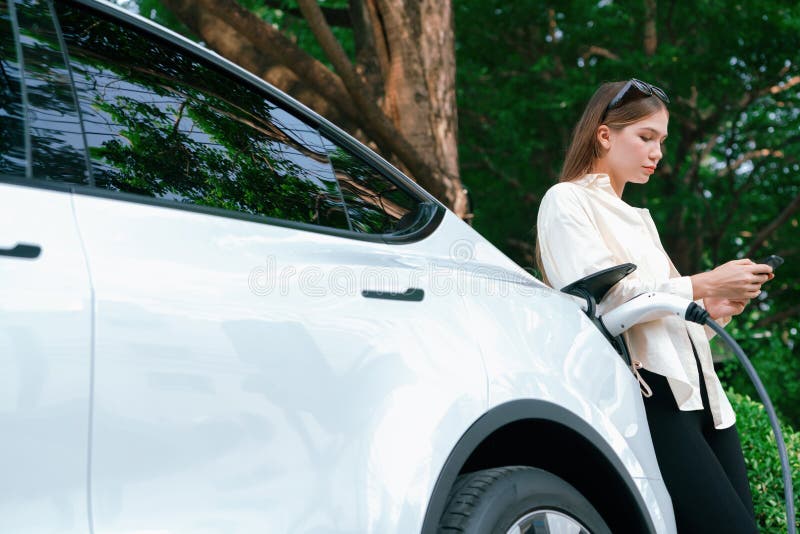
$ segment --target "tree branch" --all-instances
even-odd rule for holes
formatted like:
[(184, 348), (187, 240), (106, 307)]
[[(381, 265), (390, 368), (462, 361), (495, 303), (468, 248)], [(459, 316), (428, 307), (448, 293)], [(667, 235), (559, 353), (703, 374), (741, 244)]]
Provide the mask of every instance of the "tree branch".
[(762, 158), (770, 156), (773, 156), (777, 158), (784, 158), (784, 153), (780, 150), (775, 150), (764, 148), (765, 149), (752, 150), (741, 155), (733, 162), (718, 171), (717, 176), (720, 177), (724, 177), (734, 171), (746, 162), (756, 158)]
[(408, 168), (417, 181), (437, 197), (446, 198), (442, 194), (442, 185), (435, 177), (434, 167), (422, 157), (394, 127), (383, 112), (377, 107), (367, 87), (361, 82), (345, 52), (325, 21), (319, 6), (315, 0), (298, 0), (298, 4), (311, 29), (324, 52), (335, 68), (351, 97), (366, 119), (365, 129), (384, 151), (395, 154)]
[(644, 0), (645, 8), (644, 40), (643, 42), (645, 54), (649, 57), (653, 56), (657, 47), (657, 38), (656, 17), (657, 9), (656, 0)]
[(518, 179), (499, 169), (493, 162), (494, 158), (489, 155), (483, 147), (473, 147), (476, 152), (480, 155), (480, 159), (483, 164), (484, 168), (488, 170), (496, 179), (506, 182), (511, 188), (518, 190), (522, 187)]
[(510, 237), (506, 239), (506, 243), (510, 246), (519, 250), (521, 253), (525, 264), (529, 266), (526, 270), (536, 266), (536, 257), (535, 246), (529, 241), (524, 241)]
[(800, 76), (794, 76), (785, 82), (781, 82), (759, 90), (754, 90), (744, 93), (736, 105), (741, 109), (742, 109), (750, 104), (754, 100), (759, 97), (769, 94), (773, 94), (774, 95), (783, 92), (800, 83)]
[(614, 61), (619, 61), (620, 57), (616, 54), (605, 48), (594, 45), (592, 45), (580, 56), (585, 60), (592, 56), (601, 56)]
[(782, 321), (793, 317), (800, 313), (800, 304), (798, 304), (773, 315), (767, 316), (755, 323), (754, 328), (764, 328), (772, 324), (778, 323)]
[[(321, 10), (327, 22), (330, 26), (348, 28), (352, 27), (352, 22), (349, 11), (345, 9), (334, 8), (321, 6)], [(302, 14), (299, 9), (295, 9), (291, 8), (287, 9), (283, 1), (279, 0), (263, 0), (264, 5), (271, 8), (280, 10), (298, 18), (303, 18)]]
[(694, 188), (700, 165), (709, 155), (716, 145), (718, 141), (718, 134), (714, 133), (708, 141), (706, 142), (702, 152), (693, 151), (691, 155), (691, 165), (684, 176), (684, 181), (692, 190)]
[(675, 40), (673, 26), (673, 17), (675, 5), (676, 4), (675, 0), (670, 0), (669, 7), (667, 11), (665, 26), (668, 37), (669, 43), (675, 44)]
[[(556, 46), (559, 40), (558, 35), (558, 29), (556, 20), (555, 9), (549, 7), (548, 12), (549, 23), (548, 26), (548, 32), (550, 39), (550, 46), (552, 47)], [(563, 78), (565, 73), (563, 62), (559, 54), (552, 54), (553, 62), (553, 75), (558, 78)]]
[[(164, 4), (217, 51), (239, 63), (238, 58), (231, 58), (231, 50), (226, 48), (228, 35), (217, 25), (221, 24), (239, 34), (252, 44), (261, 56), (266, 56), (273, 66), (282, 65), (295, 74), (323, 98), (330, 103), (352, 122), (360, 126), (364, 119), (349, 96), (340, 78), (321, 63), (305, 52), (271, 25), (265, 22), (233, 0), (163, 0)], [(261, 72), (253, 72), (261, 77), (265, 75)], [(208, 17), (214, 17), (215, 26)]]
[(734, 219), (734, 217), (738, 210), (742, 199), (742, 194), (752, 188), (754, 184), (753, 178), (757, 173), (759, 165), (755, 167), (748, 175), (743, 185), (737, 189), (733, 188), (730, 193), (734, 199), (722, 213), (728, 213), (722, 223), (717, 226), (717, 232), (711, 237), (714, 263), (718, 263), (719, 257), (719, 251), (722, 245), (722, 240), (728, 228)]
[(757, 235), (751, 243), (744, 257), (749, 257), (762, 246), (763, 242), (766, 240), (796, 212), (800, 209), (800, 193), (786, 206), (778, 216)]
[(772, 86), (764, 89), (759, 92), (759, 95), (774, 94), (772, 95), (785, 91), (798, 84), (800, 84), (800, 76), (794, 76), (787, 81), (783, 83), (779, 83)]
[(373, 88), (373, 93), (380, 93), (376, 95), (379, 105), (384, 101), (385, 93), (385, 82), (389, 68), (389, 54), (382, 19), (376, 9), (374, 0), (350, 1), (350, 14), (353, 25), (353, 34), (356, 52), (355, 56), (356, 70), (366, 84)]
[[(743, 194), (753, 188), (757, 183), (752, 179), (758, 175), (762, 168), (766, 165), (767, 161), (763, 159), (759, 159), (754, 165), (753, 169), (749, 172), (744, 182), (740, 187), (736, 188), (732, 186), (730, 192), (733, 199), (721, 212), (727, 214), (724, 221), (720, 227), (719, 232), (713, 239), (713, 245), (715, 260), (722, 243), (722, 238), (727, 228), (734, 219), (737, 212), (741, 204)], [(785, 164), (790, 164), (794, 162), (794, 158), (787, 158)], [(788, 144), (788, 142), (800, 136), (796, 136), (788, 139), (784, 144)], [(779, 150), (775, 157), (783, 157)], [(733, 179), (729, 182), (733, 185)]]

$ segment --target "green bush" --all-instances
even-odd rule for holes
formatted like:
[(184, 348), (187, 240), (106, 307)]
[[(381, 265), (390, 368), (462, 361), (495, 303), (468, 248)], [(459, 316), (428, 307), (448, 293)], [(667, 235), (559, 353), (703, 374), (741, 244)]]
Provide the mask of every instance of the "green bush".
[[(793, 332), (800, 328), (800, 321), (788, 321), (786, 325), (776, 326), (771, 330), (754, 327), (754, 321), (760, 316), (752, 312), (750, 316), (736, 320), (725, 328), (735, 338), (750, 359), (773, 402), (781, 420), (800, 430), (800, 359), (797, 346), (791, 343)], [(730, 350), (715, 337), (711, 342), (715, 355), (728, 355), (728, 360), (715, 364), (720, 378), (726, 387), (755, 398), (756, 392), (743, 368)]]
[[(775, 440), (764, 405), (729, 389), (728, 395), (737, 415), (737, 427), (740, 435), (753, 497), (757, 522), (761, 533), (778, 533), (787, 531), (781, 467)], [(787, 425), (782, 425), (782, 430), (786, 444), (792, 472), (795, 498), (795, 508), (800, 510), (800, 433), (796, 432)]]

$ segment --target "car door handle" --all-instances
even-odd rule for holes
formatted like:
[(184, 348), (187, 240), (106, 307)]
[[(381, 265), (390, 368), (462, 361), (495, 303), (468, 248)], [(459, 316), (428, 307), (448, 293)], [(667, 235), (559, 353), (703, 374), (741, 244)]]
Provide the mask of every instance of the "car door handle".
[(362, 296), (366, 298), (371, 298), (391, 300), (408, 301), (418, 302), (423, 300), (424, 296), (424, 290), (420, 288), (410, 288), (403, 292), (378, 291), (374, 290), (362, 290)]
[(35, 244), (21, 243), (17, 243), (13, 248), (4, 248), (0, 247), (0, 256), (6, 256), (31, 259), (38, 258), (41, 253), (41, 247)]

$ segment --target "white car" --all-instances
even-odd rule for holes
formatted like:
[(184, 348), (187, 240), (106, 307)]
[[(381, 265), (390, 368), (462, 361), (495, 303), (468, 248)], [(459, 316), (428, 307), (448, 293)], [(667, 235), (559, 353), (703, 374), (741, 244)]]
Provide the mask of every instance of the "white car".
[(190, 533), (675, 532), (672, 507), (656, 463), (637, 383), (618, 354), (572, 300), (540, 283), (388, 163), (309, 109), (235, 65), (169, 31), (108, 4), (90, 1), (0, 0), (0, 394), (0, 533)]

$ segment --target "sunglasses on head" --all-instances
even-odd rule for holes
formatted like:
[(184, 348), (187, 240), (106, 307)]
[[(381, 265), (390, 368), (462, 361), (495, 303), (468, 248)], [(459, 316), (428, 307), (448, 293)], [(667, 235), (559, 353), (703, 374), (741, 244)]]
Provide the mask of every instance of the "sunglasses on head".
[(658, 87), (638, 79), (632, 78), (625, 84), (609, 103), (605, 111), (605, 113), (628, 102), (637, 98), (655, 96), (665, 103), (669, 103), (670, 101), (668, 96), (662, 89)]

